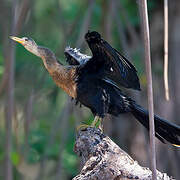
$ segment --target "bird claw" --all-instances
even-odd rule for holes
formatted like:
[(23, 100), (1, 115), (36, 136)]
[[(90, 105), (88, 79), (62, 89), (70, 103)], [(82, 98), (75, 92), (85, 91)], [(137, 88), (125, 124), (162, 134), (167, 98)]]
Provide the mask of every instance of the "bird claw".
[(85, 130), (89, 127), (91, 127), (91, 125), (86, 124), (82, 124), (78, 126), (77, 126), (76, 130), (78, 131), (82, 130), (80, 131)]

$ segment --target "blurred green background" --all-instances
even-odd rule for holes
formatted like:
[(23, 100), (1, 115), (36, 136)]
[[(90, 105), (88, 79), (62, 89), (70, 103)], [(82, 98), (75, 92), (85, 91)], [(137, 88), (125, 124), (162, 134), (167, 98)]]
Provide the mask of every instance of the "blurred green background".
[[(83, 53), (91, 54), (84, 39), (84, 35), (88, 30), (95, 30), (101, 33), (104, 38), (132, 62), (136, 66), (141, 83), (142, 92), (127, 90), (124, 91), (142, 105), (147, 106), (146, 82), (144, 66), (144, 53), (141, 26), (141, 19), (139, 13), (139, 6), (140, 1), (126, 0), (40, 0), (33, 1), (27, 0), (0, 0), (0, 98), (0, 179), (31, 180), (41, 179), (46, 180), (54, 180), (58, 179), (68, 180), (73, 178), (80, 171), (81, 165), (79, 159), (73, 151), (75, 140), (76, 127), (82, 123), (90, 123), (93, 119), (91, 112), (84, 107), (75, 106), (75, 102), (68, 98), (66, 94), (56, 86), (43, 66), (41, 59), (33, 55), (27, 51), (19, 44), (15, 44), (15, 55), (9, 35), (16, 35), (20, 37), (26, 36), (34, 39), (39, 44), (47, 47), (54, 51), (61, 62), (65, 64), (64, 49), (68, 45), (81, 48)], [(179, 93), (180, 85), (180, 73), (179, 69), (180, 65), (179, 56), (180, 38), (179, 34), (180, 28), (179, 20), (180, 16), (180, 2), (176, 0), (169, 2), (169, 68), (170, 102), (166, 101), (164, 96), (163, 73), (163, 1), (150, 0), (148, 5), (150, 25), (154, 95), (155, 111), (156, 113), (173, 122), (180, 124), (180, 97)], [(121, 147), (127, 152), (143, 166), (149, 166), (149, 144), (148, 134), (141, 125), (129, 115), (123, 115), (117, 118), (106, 117), (105, 126), (105, 132)], [(156, 143), (157, 157), (157, 168), (166, 173), (180, 180), (180, 154), (178, 149), (161, 143), (157, 139)], [(6, 162), (6, 152), (10, 152), (10, 161), (12, 164), (12, 174), (7, 179)], [(13, 110), (11, 110), (12, 122), (12, 126), (7, 123), (11, 101), (13, 104)], [(9, 100), (8, 82), (15, 85), (9, 86), (14, 96)], [(13, 79), (10, 80), (10, 74), (14, 68)]]

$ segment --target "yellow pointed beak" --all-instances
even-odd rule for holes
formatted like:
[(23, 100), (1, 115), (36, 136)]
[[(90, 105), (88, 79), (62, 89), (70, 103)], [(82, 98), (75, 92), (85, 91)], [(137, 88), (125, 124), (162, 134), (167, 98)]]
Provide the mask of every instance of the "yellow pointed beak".
[(14, 36), (10, 36), (11, 39), (23, 45), (24, 44), (24, 40), (21, 38), (19, 38)]

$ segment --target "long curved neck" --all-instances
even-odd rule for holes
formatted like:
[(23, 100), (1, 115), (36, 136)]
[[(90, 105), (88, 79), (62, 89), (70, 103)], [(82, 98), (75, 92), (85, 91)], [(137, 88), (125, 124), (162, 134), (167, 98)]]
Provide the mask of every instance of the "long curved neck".
[(55, 71), (57, 69), (57, 65), (59, 69), (60, 68), (62, 67), (62, 71), (64, 69), (62, 64), (59, 62), (57, 60), (54, 53), (49, 49), (45, 47), (39, 46), (37, 47), (37, 51), (36, 55), (40, 57), (42, 58), (40, 59), (42, 59), (45, 66), (48, 71), (51, 72)]
[(48, 71), (51, 72), (55, 69), (56, 69), (57, 65), (61, 67), (62, 66), (63, 68), (62, 64), (59, 63), (56, 58), (54, 53), (49, 49), (45, 47), (39, 46), (34, 42), (35, 43), (31, 46), (27, 45), (24, 46), (28, 51), (41, 58), (42, 59), (45, 66)]

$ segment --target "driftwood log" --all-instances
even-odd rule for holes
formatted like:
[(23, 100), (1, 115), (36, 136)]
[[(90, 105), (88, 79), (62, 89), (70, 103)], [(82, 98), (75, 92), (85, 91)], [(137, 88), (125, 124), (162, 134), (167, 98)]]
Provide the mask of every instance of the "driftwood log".
[[(74, 148), (75, 153), (82, 159), (83, 167), (79, 175), (73, 178), (73, 180), (124, 180), (133, 179), (148, 180), (152, 179), (152, 173), (150, 169), (145, 167), (140, 166), (137, 161), (135, 161), (125, 152), (117, 145), (107, 136), (102, 133), (99, 129), (95, 128), (88, 128), (78, 132), (76, 142)], [(169, 180), (174, 178), (168, 176), (166, 173), (162, 173), (157, 170), (157, 180)]]

